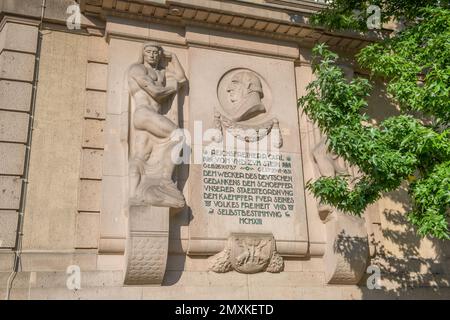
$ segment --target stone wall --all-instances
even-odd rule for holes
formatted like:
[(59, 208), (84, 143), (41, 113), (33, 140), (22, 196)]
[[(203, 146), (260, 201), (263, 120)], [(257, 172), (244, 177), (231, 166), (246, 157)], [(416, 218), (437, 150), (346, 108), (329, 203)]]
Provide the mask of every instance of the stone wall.
[(35, 60), (38, 33), (35, 21), (10, 17), (6, 17), (1, 20), (0, 32), (0, 138), (0, 248), (13, 248), (16, 242), (18, 215), (24, 209), (21, 203), (22, 199), (22, 191), (25, 181), (23, 180), (25, 160), (29, 138), (30, 113), (31, 109)]
[[(390, 194), (368, 209), (364, 219), (350, 226), (346, 218), (337, 218), (333, 225), (321, 219), (315, 199), (306, 191), (302, 239), (306, 249), (301, 254), (284, 257), (284, 272), (244, 274), (238, 272), (216, 273), (210, 271), (210, 249), (189, 254), (195, 216), (190, 209), (171, 210), (167, 266), (161, 286), (124, 286), (123, 282), (128, 216), (127, 199), (129, 116), (129, 95), (124, 85), (126, 68), (138, 60), (143, 40), (156, 40), (179, 57), (180, 62), (193, 84), (202, 83), (200, 63), (218, 55), (217, 64), (208, 68), (219, 68), (222, 60), (243, 61), (249, 65), (277, 65), (284, 73), (267, 72), (283, 87), (293, 86), (293, 96), (284, 101), (294, 101), (305, 93), (305, 87), (313, 79), (310, 57), (312, 43), (318, 39), (326, 40), (347, 58), (345, 68), (352, 75), (354, 71), (351, 61), (354, 50), (368, 41), (341, 35), (323, 34), (302, 26), (289, 25), (289, 15), (273, 7), (249, 7), (243, 4), (217, 6), (218, 2), (195, 1), (196, 6), (184, 8), (184, 1), (173, 1), (181, 11), (177, 13), (157, 1), (148, 1), (146, 6), (126, 1), (82, 1), (82, 29), (70, 31), (65, 27), (66, 8), (72, 1), (49, 1), (42, 28), (42, 41), (26, 205), (21, 209), (20, 202), (31, 102), (40, 9), (40, 1), (26, 0), (22, 5), (0, 2), (4, 15), (0, 29), (0, 242), (0, 297), (5, 296), (8, 277), (11, 273), (19, 210), (24, 212), (22, 267), (12, 284), (11, 299), (316, 299), (450, 298), (449, 280), (450, 268), (448, 247), (439, 242), (417, 237), (404, 220), (404, 212), (409, 208), (404, 193), (398, 192)], [(358, 274), (363, 276), (359, 284), (355, 283), (344, 256), (329, 260), (329, 244), (336, 240), (332, 229), (340, 226), (357, 236), (362, 229), (368, 235), (371, 263), (381, 267), (384, 290), (368, 290), (365, 281), (368, 275)], [(298, 154), (304, 182), (314, 178), (312, 124), (294, 104), (287, 103), (292, 124), (283, 131), (292, 145), (296, 135), (300, 137)], [(202, 117), (202, 110), (194, 109), (200, 104), (198, 89), (190, 87), (180, 103), (184, 108), (179, 120), (180, 127), (192, 129), (194, 120)], [(190, 207), (197, 200), (191, 193), (199, 184), (192, 178), (197, 167), (184, 165), (177, 168), (176, 177)], [(81, 268), (81, 290), (67, 289), (67, 266), (76, 265)], [(370, 103), (370, 111), (380, 120), (390, 108), (385, 101), (375, 98)], [(18, 14), (29, 16), (29, 20), (12, 17)], [(299, 126), (299, 134), (288, 131)], [(109, 13), (102, 17), (97, 14), (103, 11)], [(380, 82), (376, 90), (383, 90)]]

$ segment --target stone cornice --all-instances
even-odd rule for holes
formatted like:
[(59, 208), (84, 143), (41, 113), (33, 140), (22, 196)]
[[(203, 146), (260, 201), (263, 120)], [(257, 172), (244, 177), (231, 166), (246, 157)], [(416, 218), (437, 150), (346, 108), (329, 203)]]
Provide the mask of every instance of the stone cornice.
[[(108, 16), (116, 16), (124, 18), (182, 26), (196, 26), (242, 33), (296, 42), (308, 47), (320, 42), (326, 43), (332, 47), (344, 51), (356, 51), (373, 41), (378, 39), (374, 36), (365, 36), (355, 33), (346, 32), (334, 33), (313, 27), (308, 24), (308, 18), (313, 8), (320, 9), (323, 5), (307, 1), (298, 1), (298, 6), (287, 6), (286, 3), (295, 3), (291, 0), (277, 0), (269, 1), (265, 4), (258, 3), (254, 0), (230, 1), (204, 0), (80, 0), (82, 12), (88, 15), (100, 16), (104, 19)], [(310, 9), (305, 8), (308, 4)]]
[(24, 25), (28, 25), (37, 27), (39, 26), (39, 22), (38, 20), (28, 19), (23, 17), (11, 16), (3, 16), (0, 21), (0, 30), (2, 30), (6, 23), (15, 23)]

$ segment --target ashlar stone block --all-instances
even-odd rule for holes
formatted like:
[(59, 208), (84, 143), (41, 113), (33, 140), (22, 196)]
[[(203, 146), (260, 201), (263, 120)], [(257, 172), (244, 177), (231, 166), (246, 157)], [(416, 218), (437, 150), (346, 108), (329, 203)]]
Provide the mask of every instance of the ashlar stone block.
[(86, 119), (84, 122), (83, 138), (82, 145), (83, 147), (92, 148), (104, 148), (104, 121), (91, 119)]
[(38, 27), (34, 26), (16, 23), (7, 23), (2, 31), (5, 32), (5, 36), (4, 41), (2, 44), (1, 49), (6, 49), (24, 52), (29, 53), (35, 53), (37, 45)]
[(20, 204), (21, 186), (21, 178), (12, 176), (0, 176), (0, 209), (19, 209)]
[(101, 203), (101, 194), (102, 186), (101, 181), (93, 180), (80, 180), (79, 207), (79, 211), (99, 212)]
[(98, 248), (99, 222), (99, 214), (95, 213), (86, 213), (80, 212), (77, 216), (76, 239), (76, 248)]
[(24, 53), (9, 51), (3, 51), (0, 56), (0, 77), (3, 78), (24, 81), (33, 81), (34, 74), (34, 70), (35, 56), (32, 54)]
[(102, 168), (103, 154), (103, 150), (91, 149), (83, 149), (82, 161), (81, 170), (81, 178), (88, 179), (102, 179)]
[(17, 226), (18, 218), (18, 214), (16, 211), (4, 210), (0, 210), (0, 248), (10, 248), (14, 247), (15, 243)]
[(22, 111), (29, 111), (31, 105), (32, 85), (29, 83), (16, 81), (2, 80), (0, 82), (0, 103), (1, 109), (13, 110)]
[(107, 89), (107, 77), (108, 65), (104, 64), (92, 62), (88, 64), (87, 71), (87, 83), (86, 88), (88, 89), (106, 91)]
[(88, 90), (86, 94), (85, 111), (85, 118), (105, 119), (106, 105), (106, 93), (99, 91), (90, 91)]
[(25, 153), (25, 145), (21, 144), (11, 143), (0, 143), (0, 174), (17, 175), (22, 175), (23, 173)]
[(27, 140), (29, 115), (25, 113), (14, 112), (4, 111), (0, 111), (0, 141), (17, 142), (26, 143)]
[(108, 44), (105, 39), (105, 38), (102, 37), (92, 36), (89, 39), (89, 46), (88, 57), (89, 61), (94, 62), (108, 63)]

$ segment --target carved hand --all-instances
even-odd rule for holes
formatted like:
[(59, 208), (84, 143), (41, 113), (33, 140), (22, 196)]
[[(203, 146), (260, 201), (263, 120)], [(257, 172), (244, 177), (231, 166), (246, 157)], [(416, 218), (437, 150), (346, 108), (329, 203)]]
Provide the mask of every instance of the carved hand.
[(165, 50), (164, 51), (164, 56), (168, 59), (170, 60), (174, 58), (173, 57), (177, 58), (175, 54), (169, 51)]

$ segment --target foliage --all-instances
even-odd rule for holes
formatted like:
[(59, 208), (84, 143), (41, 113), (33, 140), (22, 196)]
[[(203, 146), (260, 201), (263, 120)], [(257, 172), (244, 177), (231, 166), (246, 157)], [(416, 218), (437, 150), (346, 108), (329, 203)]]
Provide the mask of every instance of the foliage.
[[(358, 63), (368, 68), (373, 76), (383, 77), (387, 81), (388, 94), (400, 108), (402, 114), (387, 119), (377, 125), (370, 125), (364, 112), (372, 87), (369, 80), (357, 77), (348, 82), (343, 72), (337, 65), (338, 56), (322, 44), (313, 48), (315, 62), (312, 68), (317, 78), (307, 86), (307, 94), (299, 100), (299, 105), (327, 137), (329, 150), (342, 157), (350, 164), (359, 168), (361, 175), (355, 182), (348, 176), (323, 177), (314, 182), (308, 183), (308, 187), (321, 201), (349, 213), (360, 215), (368, 205), (379, 199), (383, 192), (393, 191), (406, 181), (414, 206), (413, 210), (408, 214), (409, 221), (416, 226), (419, 234), (432, 236), (442, 239), (450, 239), (448, 224), (450, 208), (450, 10), (440, 7), (420, 8), (435, 1), (426, 1), (405, 9), (399, 5), (416, 1), (395, 1), (397, 8), (392, 1), (380, 1), (392, 16), (422, 17), (415, 20), (404, 30), (388, 40), (367, 46), (357, 56)], [(320, 14), (321, 19), (337, 9), (347, 12), (363, 1), (336, 1), (331, 8)], [(331, 24), (347, 26), (346, 22), (337, 22), (330, 18)]]
[(321, 11), (317, 14), (312, 16), (312, 23), (335, 30), (347, 29), (348, 30), (367, 31), (367, 19), (372, 15), (373, 11), (368, 10), (369, 6), (374, 5), (379, 7), (381, 11), (381, 22), (388, 22), (393, 18), (399, 21), (406, 22), (413, 21), (423, 13), (422, 8), (436, 7), (449, 8), (449, 0), (420, 0), (422, 1), (413, 0), (331, 0), (325, 9)]

